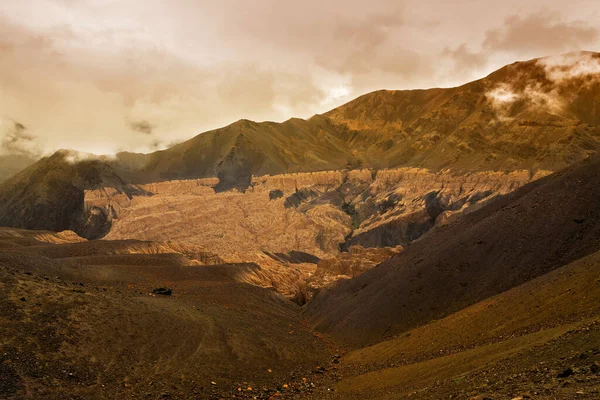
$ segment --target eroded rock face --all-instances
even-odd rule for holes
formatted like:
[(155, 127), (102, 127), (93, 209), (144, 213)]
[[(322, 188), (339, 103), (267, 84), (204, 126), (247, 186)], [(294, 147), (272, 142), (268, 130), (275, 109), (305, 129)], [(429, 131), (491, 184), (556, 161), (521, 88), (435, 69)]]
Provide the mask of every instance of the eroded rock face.
[[(129, 196), (110, 188), (85, 192), (86, 207), (103, 210), (110, 218), (110, 227), (105, 239), (115, 240), (130, 239), (157, 241), (171, 241), (187, 246), (200, 245), (226, 262), (253, 263), (261, 267), (241, 279), (246, 282), (272, 288), (302, 303), (312, 290), (344, 277), (352, 277), (374, 266), (398, 251), (374, 251), (357, 249), (406, 246), (437, 224), (445, 224), (547, 173), (543, 172), (532, 174), (527, 171), (503, 172), (483, 172), (456, 174), (448, 170), (437, 173), (415, 167), (376, 171), (368, 170), (332, 171), (253, 177), (251, 184), (243, 193), (236, 190), (219, 192), (214, 189), (217, 178), (163, 182), (143, 185), (139, 188), (150, 195)], [(307, 255), (302, 260), (289, 256), (290, 252)], [(342, 254), (352, 248), (351, 254)]]
[(325, 287), (341, 279), (350, 279), (358, 276), (395, 255), (400, 254), (403, 250), (403, 246), (376, 248), (367, 248), (360, 246), (351, 246), (348, 252), (342, 252), (335, 257), (322, 260), (318, 263), (315, 273), (307, 280), (306, 296), (308, 301), (320, 288)]
[(500, 172), (489, 171), (461, 174), (456, 174), (448, 170), (437, 173), (432, 173), (426, 170), (414, 168), (378, 171), (375, 181), (371, 183), (366, 191), (355, 197), (351, 204), (357, 215), (359, 223), (348, 243), (368, 247), (407, 245), (424, 234), (436, 224), (447, 223), (462, 214), (473, 211), (496, 198), (507, 194), (532, 181), (547, 175), (551, 171), (542, 171), (532, 174), (528, 171)]
[(344, 212), (329, 204), (323, 204), (302, 212), (295, 208), (285, 209), (283, 198), (270, 200), (269, 191), (264, 188), (255, 188), (242, 193), (235, 191), (219, 193), (208, 193), (158, 194), (148, 197), (135, 197), (130, 200), (123, 199), (115, 207), (115, 199), (111, 200), (111, 205), (118, 210), (118, 217), (113, 220), (111, 232), (105, 237), (109, 239), (124, 238), (173, 240), (186, 244), (200, 244), (231, 260), (240, 254), (268, 251), (284, 253), (295, 250), (312, 254), (320, 258), (325, 255), (337, 253), (339, 244), (349, 232), (349, 218)]

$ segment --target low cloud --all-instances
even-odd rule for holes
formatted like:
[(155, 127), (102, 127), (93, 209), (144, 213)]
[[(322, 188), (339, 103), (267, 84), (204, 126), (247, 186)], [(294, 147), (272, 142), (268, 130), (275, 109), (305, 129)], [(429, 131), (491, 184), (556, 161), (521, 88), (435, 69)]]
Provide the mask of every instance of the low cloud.
[(505, 122), (512, 120), (511, 113), (513, 106), (517, 104), (530, 109), (543, 110), (552, 114), (559, 114), (564, 112), (568, 101), (564, 96), (560, 94), (558, 87), (543, 87), (539, 82), (526, 85), (524, 88), (518, 89), (509, 83), (502, 83), (487, 92), (486, 96), (496, 113), (496, 119)]
[(153, 130), (153, 126), (147, 121), (143, 121), (131, 122), (130, 125), (133, 131), (139, 132), (148, 135), (152, 135)]
[(505, 83), (501, 83), (486, 93), (486, 96), (495, 112), (495, 119), (502, 122), (510, 122), (513, 118), (509, 116), (511, 109), (516, 102), (523, 99), (522, 93), (519, 93), (514, 90), (511, 85)]
[(538, 64), (544, 67), (549, 79), (557, 83), (573, 79), (588, 78), (592, 78), (596, 80), (600, 80), (600, 56), (596, 54), (587, 52), (575, 52), (561, 55), (546, 57), (539, 60)]
[(514, 91), (510, 85), (505, 83), (501, 83), (493, 89), (487, 92), (486, 95), (496, 107), (502, 107), (513, 103), (520, 98), (520, 95)]
[[(573, 80), (577, 80), (576, 87), (581, 88), (588, 84), (600, 81), (600, 58), (597, 54), (586, 52), (573, 52), (566, 54), (541, 58), (536, 61), (536, 65), (542, 67), (546, 74), (544, 78), (548, 81), (543, 84), (539, 81), (532, 80), (522, 76), (516, 78), (515, 83), (509, 82), (500, 83), (486, 93), (487, 97), (497, 114), (499, 120), (508, 120), (511, 107), (519, 101), (526, 107), (534, 107), (539, 110), (544, 110), (555, 115), (566, 111), (569, 103), (576, 94), (570, 90), (564, 90), (571, 84)], [(524, 87), (516, 82), (522, 83), (523, 81), (528, 82)]]
[(0, 120), (0, 155), (16, 155), (31, 158), (35, 158), (39, 157), (41, 152), (38, 145), (36, 136), (29, 132), (27, 128), (22, 124), (18, 122), (10, 120)]
[(595, 44), (600, 34), (599, 29), (582, 21), (562, 21), (559, 13), (541, 12), (523, 17), (516, 15), (509, 16), (501, 27), (490, 30), (486, 33), (482, 48), (489, 52), (508, 52), (520, 54), (529, 54), (533, 52), (546, 55), (582, 49), (589, 45)]

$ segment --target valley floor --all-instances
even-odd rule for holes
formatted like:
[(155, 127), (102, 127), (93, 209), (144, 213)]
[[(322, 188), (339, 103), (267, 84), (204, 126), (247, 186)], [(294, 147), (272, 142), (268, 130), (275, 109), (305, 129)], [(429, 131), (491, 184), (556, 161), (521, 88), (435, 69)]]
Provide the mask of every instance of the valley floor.
[[(97, 242), (65, 243), (73, 238), (18, 230), (3, 238), (0, 262), (0, 397), (8, 399), (121, 399), (211, 399), (232, 398), (265, 399), (527, 399), (600, 399), (600, 252), (591, 255), (454, 314), (373, 345), (358, 349), (338, 348), (326, 337), (311, 330), (299, 307), (273, 291), (235, 281), (245, 265), (186, 265), (185, 257), (175, 254), (127, 254), (134, 249), (139, 252), (145, 242)], [(173, 289), (172, 296), (154, 295), (151, 289), (163, 286)]]

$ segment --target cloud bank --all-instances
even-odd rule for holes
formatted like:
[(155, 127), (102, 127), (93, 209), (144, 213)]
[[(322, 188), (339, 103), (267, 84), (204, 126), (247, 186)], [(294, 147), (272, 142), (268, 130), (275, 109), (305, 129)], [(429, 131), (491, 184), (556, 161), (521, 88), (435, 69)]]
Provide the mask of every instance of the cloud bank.
[(570, 101), (574, 99), (577, 93), (568, 87), (576, 87), (578, 91), (583, 90), (591, 85), (600, 83), (600, 56), (594, 53), (586, 52), (572, 52), (565, 54), (541, 58), (535, 61), (535, 65), (542, 68), (547, 84), (542, 84), (539, 80), (534, 83), (527, 83), (523, 88), (522, 81), (529, 82), (526, 76), (516, 76), (513, 81), (500, 83), (486, 92), (486, 96), (494, 109), (499, 120), (508, 121), (511, 108), (519, 101), (528, 107), (554, 114), (562, 114), (567, 111)]

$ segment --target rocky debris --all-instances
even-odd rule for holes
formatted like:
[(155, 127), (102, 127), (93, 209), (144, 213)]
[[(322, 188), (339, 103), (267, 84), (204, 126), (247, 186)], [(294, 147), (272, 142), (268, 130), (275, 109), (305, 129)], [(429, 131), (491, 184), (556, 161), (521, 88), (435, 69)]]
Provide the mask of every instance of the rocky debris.
[(171, 296), (173, 291), (171, 290), (173, 289), (167, 288), (162, 287), (160, 288), (156, 288), (152, 290), (152, 293), (156, 295)]
[(276, 190), (271, 190), (269, 193), (269, 199), (272, 200), (276, 200), (283, 197), (284, 195), (283, 191), (278, 189)]
[(568, 368), (566, 369), (557, 375), (557, 378), (567, 378), (574, 374), (574, 372), (572, 368)]
[(348, 252), (343, 252), (333, 258), (324, 259), (319, 261), (315, 272), (307, 281), (307, 295), (309, 299), (320, 289), (329, 285), (341, 279), (350, 279), (356, 277), (373, 268), (382, 262), (402, 252), (403, 250), (402, 246), (378, 248), (367, 248), (360, 246), (351, 246)]
[[(599, 379), (592, 366), (600, 361), (600, 352), (591, 344), (596, 344), (600, 338), (600, 325), (596, 308), (591, 320), (576, 318), (579, 323), (566, 325), (560, 334), (542, 343), (527, 340), (524, 348), (513, 354), (507, 354), (491, 363), (487, 363), (477, 357), (471, 361), (475, 363), (471, 372), (458, 375), (460, 368), (456, 365), (446, 364), (449, 368), (441, 367), (436, 375), (436, 379), (428, 385), (423, 384), (417, 391), (411, 391), (410, 397), (421, 400), (438, 399), (470, 399), (475, 400), (494, 399), (559, 399), (600, 398)], [(342, 375), (349, 376), (364, 373), (354, 362), (341, 364)], [(420, 372), (421, 361), (401, 363), (405, 373), (409, 373), (413, 365)], [(343, 399), (361, 399), (360, 394), (348, 392)], [(401, 393), (406, 388), (398, 387), (396, 399), (404, 398), (406, 393)], [(386, 363), (376, 368), (383, 370), (396, 366)], [(385, 378), (385, 372), (372, 376), (378, 381)], [(392, 392), (393, 384), (391, 381), (386, 393)], [(443, 354), (439, 359), (439, 365), (444, 365)], [(465, 358), (459, 356), (458, 360), (469, 359), (465, 351)], [(533, 335), (539, 335), (541, 331), (535, 330)], [(498, 338), (499, 343), (508, 338)], [(377, 396), (386, 392), (378, 391)]]

